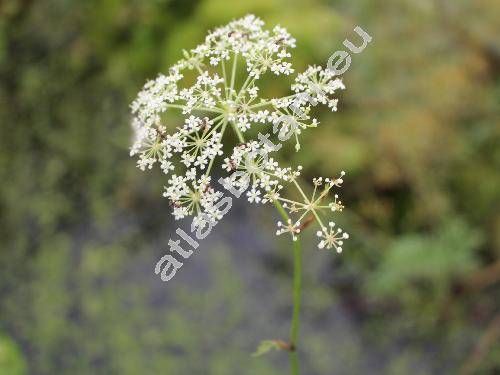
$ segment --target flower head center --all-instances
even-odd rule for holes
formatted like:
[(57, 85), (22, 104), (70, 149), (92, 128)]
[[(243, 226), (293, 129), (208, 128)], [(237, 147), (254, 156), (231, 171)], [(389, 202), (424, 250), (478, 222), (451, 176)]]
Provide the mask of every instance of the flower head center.
[(199, 201), (201, 197), (199, 192), (196, 191), (191, 193), (191, 198), (194, 203), (199, 202)]
[(227, 101), (223, 103), (222, 102), (222, 107), (227, 116), (234, 116), (237, 112), (237, 105), (235, 102), (231, 101)]

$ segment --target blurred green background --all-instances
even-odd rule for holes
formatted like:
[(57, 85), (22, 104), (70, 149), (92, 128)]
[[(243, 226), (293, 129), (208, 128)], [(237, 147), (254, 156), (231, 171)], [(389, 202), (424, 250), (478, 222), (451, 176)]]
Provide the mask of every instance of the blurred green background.
[(86, 0), (1, 0), (0, 13), (0, 374), (284, 374), (289, 370), (285, 353), (273, 353), (256, 359), (250, 356), (261, 339), (287, 338), (291, 298), (291, 259), (287, 239), (274, 237), (275, 212), (240, 202), (168, 285), (152, 273), (155, 262), (164, 254), (175, 227), (161, 193), (165, 177), (158, 173), (141, 173), (127, 154), (131, 136), (128, 105), (145, 82), (180, 58), (182, 50), (200, 43), (207, 30), (251, 12), (259, 16), (269, 25), (282, 24), (298, 39), (293, 61), (299, 70), (309, 64), (324, 64), (346, 37), (355, 42), (353, 28), (359, 24), (374, 40), (353, 62), (344, 79), (347, 89), (340, 100), (338, 113), (321, 112), (319, 129), (307, 132), (301, 152), (287, 155), (292, 164), (302, 163), (309, 176), (334, 175), (344, 168), (348, 173), (341, 195), (347, 208), (337, 220), (352, 235), (342, 256), (317, 250), (313, 241), (304, 240), (304, 294), (300, 352), (303, 374), (499, 374), (500, 365), (500, 3), (486, 0), (384, 1), (259, 0), (231, 2), (220, 0)]

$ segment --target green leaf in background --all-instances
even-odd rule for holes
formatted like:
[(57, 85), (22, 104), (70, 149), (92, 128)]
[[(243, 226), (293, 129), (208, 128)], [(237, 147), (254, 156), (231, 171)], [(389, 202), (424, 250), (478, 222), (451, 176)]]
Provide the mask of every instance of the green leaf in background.
[(18, 375), (22, 375), (27, 374), (26, 369), (26, 363), (24, 358), (21, 352), (17, 346), (15, 342), (5, 335), (0, 333), (0, 374)]
[(419, 281), (429, 283), (436, 288), (448, 288), (453, 281), (464, 278), (477, 268), (478, 262), (474, 255), (474, 250), (482, 243), (481, 238), (477, 232), (470, 228), (461, 220), (456, 219), (448, 222), (433, 235), (423, 234), (409, 234), (399, 238), (383, 253), (381, 263), (377, 272), (373, 274), (367, 285), (369, 292), (380, 296), (399, 295), (406, 290), (418, 287)]

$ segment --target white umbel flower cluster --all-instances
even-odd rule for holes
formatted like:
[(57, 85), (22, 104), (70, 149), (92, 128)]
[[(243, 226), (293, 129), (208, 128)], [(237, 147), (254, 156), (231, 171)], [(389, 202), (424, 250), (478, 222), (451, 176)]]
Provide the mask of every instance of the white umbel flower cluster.
[[(330, 188), (341, 185), (341, 179), (314, 179), (314, 193), (308, 198), (298, 183), (301, 168), (281, 167), (276, 160), (266, 155), (275, 149), (255, 141), (246, 141), (243, 135), (255, 128), (262, 130), (279, 128), (280, 141), (284, 133), (294, 137), (297, 151), (300, 147), (299, 137), (303, 130), (320, 125), (311, 114), (312, 107), (319, 103), (337, 110), (336, 92), (345, 88), (341, 80), (328, 70), (317, 66), (311, 66), (297, 76), (291, 86), (292, 94), (281, 98), (263, 98), (258, 83), (265, 75), (288, 76), (294, 73), (290, 58), (290, 49), (295, 48), (295, 39), (283, 28), (279, 26), (265, 31), (263, 22), (251, 14), (208, 33), (204, 42), (192, 50), (183, 52), (184, 57), (170, 68), (168, 74), (161, 74), (154, 80), (148, 82), (131, 105), (133, 116), (132, 124), (135, 135), (130, 154), (138, 157), (137, 166), (142, 170), (152, 169), (156, 164), (169, 176), (163, 194), (169, 201), (176, 219), (196, 215), (195, 225), (203, 225), (206, 218), (217, 220), (220, 216), (216, 203), (223, 196), (210, 185), (214, 167), (223, 169), (228, 175), (226, 183), (236, 188), (249, 188), (245, 195), (249, 202), (259, 204), (278, 201), (292, 215), (297, 214), (298, 218), (284, 224), (279, 224), (278, 235), (289, 231), (294, 239), (304, 225), (304, 220), (317, 221), (324, 236), (320, 248), (338, 247), (319, 216), (321, 210), (341, 211), (343, 206), (336, 195), (333, 202), (325, 203)], [(282, 197), (285, 184), (295, 187), (301, 200), (297, 201)], [(245, 172), (246, 178), (236, 178), (234, 171)], [(223, 155), (232, 141), (233, 147), (229, 154)], [(184, 118), (177, 127), (179, 116)], [(235, 135), (240, 142), (234, 145)]]
[(339, 228), (335, 228), (335, 223), (330, 221), (327, 228), (323, 227), (321, 231), (317, 231), (317, 236), (321, 238), (319, 245), (318, 243), (318, 248), (322, 249), (326, 247), (327, 249), (334, 248), (339, 253), (343, 252), (342, 251), (343, 240), (349, 238), (349, 235)]
[[(303, 166), (298, 166), (295, 170), (290, 167), (283, 168), (272, 158), (266, 158), (267, 152), (261, 152), (263, 147), (258, 142), (249, 142), (234, 149), (232, 156), (224, 160), (224, 166), (228, 171), (245, 172), (243, 173), (235, 173), (224, 181), (241, 191), (247, 186), (251, 187), (247, 192), (248, 202), (256, 203), (279, 202), (291, 218), (286, 223), (278, 222), (277, 236), (288, 232), (294, 241), (302, 229), (312, 221), (316, 221), (319, 225), (324, 237), (317, 247), (321, 249), (334, 247), (338, 252), (342, 251), (342, 239), (348, 239), (347, 233), (343, 233), (340, 238), (335, 237), (342, 231), (339, 227), (334, 234), (328, 227), (333, 228), (333, 222), (329, 222), (328, 226), (323, 223), (322, 214), (326, 212), (341, 212), (344, 207), (338, 198), (338, 194), (334, 194), (333, 201), (330, 197), (330, 193), (333, 188), (342, 186), (345, 172), (341, 172), (339, 177), (333, 179), (320, 177), (313, 179), (313, 191), (309, 196), (301, 186), (299, 180)], [(286, 191), (295, 190), (297, 199), (281, 196), (285, 186), (292, 187)], [(238, 178), (243, 175), (246, 178)]]

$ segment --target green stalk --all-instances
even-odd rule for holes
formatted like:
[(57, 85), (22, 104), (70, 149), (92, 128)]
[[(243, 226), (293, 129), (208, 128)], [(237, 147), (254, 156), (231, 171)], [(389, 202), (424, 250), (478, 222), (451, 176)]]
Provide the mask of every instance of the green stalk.
[(297, 346), (299, 327), (299, 320), (301, 300), (301, 290), (302, 268), (302, 261), (300, 240), (298, 239), (293, 243), (294, 259), (293, 292), (293, 311), (290, 335), (290, 345), (291, 343), (290, 359), (291, 373), (294, 375), (299, 375), (299, 367), (297, 350)]
[[(293, 309), (290, 333), (290, 346), (289, 350), (290, 356), (290, 367), (292, 375), (299, 375), (299, 362), (297, 353), (297, 349), (299, 326), (299, 320), (301, 300), (302, 268), (301, 244), (298, 236), (297, 240), (293, 242), (294, 263), (293, 280)], [(289, 220), (289, 216), (279, 201), (275, 200), (273, 202), (276, 208), (285, 222), (286, 224)], [(245, 143), (245, 138), (234, 122), (231, 120), (231, 124), (240, 142)]]
[[(302, 264), (301, 245), (299, 236), (296, 241), (293, 241), (294, 264), (293, 279), (293, 310), (290, 334), (290, 366), (292, 375), (299, 375), (299, 364), (297, 350), (299, 323), (301, 300), (302, 278)], [(273, 203), (286, 223), (288, 221), (289, 217), (279, 201)]]

